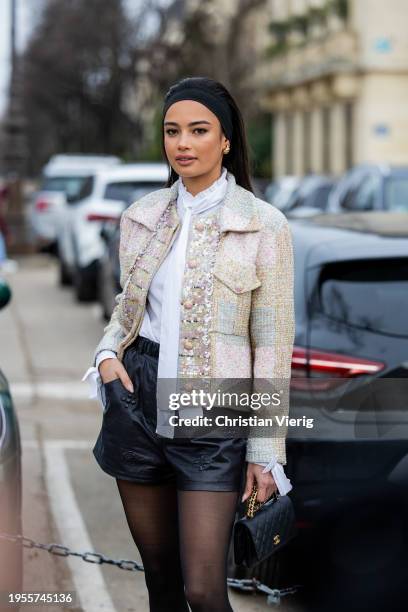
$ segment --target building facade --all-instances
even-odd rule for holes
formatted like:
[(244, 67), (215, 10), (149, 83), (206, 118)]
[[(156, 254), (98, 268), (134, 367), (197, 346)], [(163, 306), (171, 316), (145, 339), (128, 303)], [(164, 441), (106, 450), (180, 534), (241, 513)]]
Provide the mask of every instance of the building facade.
[(406, 35), (408, 3), (404, 0), (275, 0), (269, 0), (270, 42), (267, 51), (268, 60), (259, 66), (258, 79), (262, 92), (262, 106), (273, 114), (273, 173), (275, 177), (290, 174), (303, 175), (309, 172), (340, 174), (355, 163), (370, 162), (408, 164), (408, 39)]

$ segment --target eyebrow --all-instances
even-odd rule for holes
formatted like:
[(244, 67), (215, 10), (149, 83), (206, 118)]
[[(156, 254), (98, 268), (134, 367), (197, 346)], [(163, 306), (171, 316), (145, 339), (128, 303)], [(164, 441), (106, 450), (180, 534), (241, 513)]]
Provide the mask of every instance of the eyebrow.
[[(192, 126), (199, 124), (206, 124), (211, 125), (210, 121), (202, 120), (200, 121), (194, 121), (189, 123), (188, 125), (189, 127)], [(179, 124), (175, 122), (171, 122), (167, 121), (165, 123), (164, 121), (164, 126), (171, 125), (173, 125), (179, 127)]]

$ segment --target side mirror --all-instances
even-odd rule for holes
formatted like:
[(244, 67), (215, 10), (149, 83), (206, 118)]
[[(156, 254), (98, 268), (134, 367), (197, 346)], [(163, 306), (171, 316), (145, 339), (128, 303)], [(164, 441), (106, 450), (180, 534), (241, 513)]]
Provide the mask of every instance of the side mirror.
[(2, 279), (0, 279), (0, 309), (4, 308), (9, 302), (11, 299), (11, 294), (12, 296), (11, 290), (8, 284)]

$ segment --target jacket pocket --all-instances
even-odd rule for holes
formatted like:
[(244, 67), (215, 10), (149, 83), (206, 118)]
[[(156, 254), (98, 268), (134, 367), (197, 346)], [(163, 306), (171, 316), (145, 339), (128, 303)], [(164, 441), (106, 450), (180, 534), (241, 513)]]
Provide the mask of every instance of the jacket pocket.
[(214, 269), (215, 285), (215, 315), (213, 323), (214, 330), (223, 333), (244, 336), (248, 335), (248, 329), (251, 306), (251, 301), (252, 291), (262, 284), (256, 274), (256, 269), (254, 265), (242, 264), (233, 260), (226, 259), (220, 265), (216, 265)]

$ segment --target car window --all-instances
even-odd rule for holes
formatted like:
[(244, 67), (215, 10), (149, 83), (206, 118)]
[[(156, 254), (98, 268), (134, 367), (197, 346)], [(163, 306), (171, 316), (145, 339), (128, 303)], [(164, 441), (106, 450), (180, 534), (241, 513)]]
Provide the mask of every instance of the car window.
[(320, 186), (314, 190), (314, 192), (309, 195), (306, 199), (304, 203), (305, 205), (322, 210), (326, 210), (328, 199), (329, 194), (333, 186), (329, 184), (325, 184)]
[(347, 209), (354, 209), (354, 201), (355, 195), (359, 187), (363, 181), (367, 177), (367, 173), (359, 169), (354, 169), (356, 170), (352, 170), (338, 186), (338, 190), (340, 190), (339, 200), (339, 204), (340, 208)]
[(386, 180), (384, 189), (385, 207), (388, 210), (408, 212), (408, 176), (404, 177), (391, 177)]
[(279, 187), (277, 183), (273, 183), (269, 185), (268, 186), (265, 191), (265, 197), (267, 201), (267, 202), (272, 203), (275, 197), (279, 190)]
[(118, 181), (107, 184), (104, 194), (104, 199), (119, 200), (127, 202), (131, 199), (135, 200), (145, 194), (152, 191), (163, 187), (163, 181), (134, 181), (120, 182)]
[(272, 202), (273, 205), (283, 211), (288, 210), (292, 207), (294, 200), (295, 202), (297, 197), (298, 191), (298, 187), (295, 185), (288, 186), (283, 186), (276, 194)]
[(376, 203), (381, 184), (379, 176), (374, 175), (368, 175), (361, 183), (356, 192), (353, 202), (353, 210), (374, 210)]
[(69, 198), (78, 196), (82, 189), (89, 179), (89, 176), (60, 176), (58, 177), (45, 177), (42, 182), (41, 186), (41, 190), (46, 191), (57, 191), (65, 193)]
[(86, 198), (90, 196), (92, 193), (94, 186), (94, 177), (90, 176), (86, 180), (82, 185), (78, 194), (77, 198), (71, 198), (70, 197), (71, 201), (78, 200), (78, 201)]
[(282, 197), (278, 199), (277, 197), (275, 201), (278, 201), (278, 208), (286, 212), (298, 207), (301, 202), (301, 193), (299, 189), (296, 189), (289, 194), (288, 195), (284, 205), (282, 205), (283, 199)]
[(339, 262), (326, 265), (322, 271), (319, 281), (320, 289), (320, 308), (323, 313), (333, 320), (349, 325), (378, 332), (408, 336), (408, 321), (405, 310), (400, 306), (405, 302), (408, 289), (408, 259), (404, 258), (392, 259), (355, 260), (348, 262)]
[(353, 204), (356, 191), (356, 190), (355, 186), (350, 186), (342, 195), (339, 201), (340, 207), (347, 210), (349, 209), (353, 209)]

